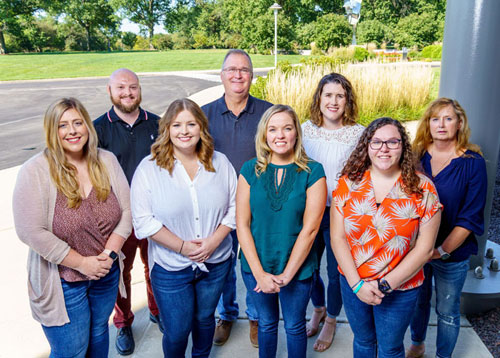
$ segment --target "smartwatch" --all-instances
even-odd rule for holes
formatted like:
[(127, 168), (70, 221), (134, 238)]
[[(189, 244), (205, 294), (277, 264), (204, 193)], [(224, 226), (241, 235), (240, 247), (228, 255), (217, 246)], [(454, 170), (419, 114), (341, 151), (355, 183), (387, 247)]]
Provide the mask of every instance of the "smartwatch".
[(116, 261), (118, 258), (118, 254), (115, 252), (109, 249), (105, 249), (103, 252), (109, 256), (113, 261)]
[(383, 278), (382, 278), (378, 280), (378, 288), (382, 293), (387, 294), (391, 293), (393, 290), (388, 282)]
[(442, 246), (439, 246), (437, 249), (437, 250), (440, 255), (440, 259), (443, 260), (448, 260), (446, 259), (450, 258), (450, 254), (443, 249)]

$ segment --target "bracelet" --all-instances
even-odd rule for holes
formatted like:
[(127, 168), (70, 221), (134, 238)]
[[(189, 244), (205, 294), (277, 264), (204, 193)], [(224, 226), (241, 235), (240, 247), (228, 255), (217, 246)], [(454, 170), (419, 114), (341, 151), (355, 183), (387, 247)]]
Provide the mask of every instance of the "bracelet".
[(364, 282), (365, 281), (361, 280), (360, 281), (355, 288), (354, 290), (353, 288), (353, 293), (356, 294), (358, 293), (362, 286), (363, 286)]
[(185, 242), (183, 239), (181, 247), (178, 253), (181, 254), (183, 246)]
[(354, 290), (357, 285), (363, 280), (361, 278), (357, 283), (352, 286), (351, 287), (352, 290)]

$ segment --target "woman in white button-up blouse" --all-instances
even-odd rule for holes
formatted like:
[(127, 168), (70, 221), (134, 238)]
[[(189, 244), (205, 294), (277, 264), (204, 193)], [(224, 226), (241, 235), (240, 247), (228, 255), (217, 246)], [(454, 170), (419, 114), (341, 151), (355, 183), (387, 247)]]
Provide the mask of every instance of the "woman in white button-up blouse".
[(131, 202), (134, 228), (138, 238), (148, 238), (152, 286), (165, 330), (162, 343), (165, 357), (184, 357), (189, 335), (192, 331), (193, 342), (192, 355), (199, 357), (209, 357), (215, 326), (214, 313), (230, 266), (232, 250), (231, 230), (235, 229), (235, 207), (236, 173), (225, 155), (214, 151), (213, 141), (208, 131), (208, 121), (199, 106), (189, 99), (173, 101), (160, 121), (158, 138), (152, 147), (152, 154), (144, 159), (137, 168), (131, 186)]

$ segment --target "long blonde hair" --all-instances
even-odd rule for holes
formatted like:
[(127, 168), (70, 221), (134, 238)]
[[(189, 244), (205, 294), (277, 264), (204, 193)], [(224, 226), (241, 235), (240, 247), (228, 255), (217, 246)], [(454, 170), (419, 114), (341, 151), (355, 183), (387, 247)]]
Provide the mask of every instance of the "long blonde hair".
[(160, 120), (159, 125), (159, 135), (151, 149), (152, 160), (156, 160), (156, 163), (159, 167), (168, 170), (171, 175), (174, 167), (174, 150), (170, 135), (170, 126), (180, 113), (185, 110), (191, 113), (200, 127), (200, 139), (197, 144), (196, 148), (196, 152), (199, 160), (207, 171), (211, 172), (215, 172), (212, 162), (214, 147), (213, 140), (209, 132), (208, 125), (208, 120), (202, 110), (196, 103), (189, 99), (188, 98), (178, 99), (171, 103), (167, 110)]
[(449, 98), (441, 97), (432, 102), (428, 107), (419, 122), (418, 125), (415, 139), (413, 143), (413, 149), (418, 159), (420, 160), (433, 141), (430, 131), (430, 119), (438, 113), (443, 107), (451, 106), (461, 125), (457, 133), (455, 149), (458, 152), (468, 150), (478, 153), (482, 155), (481, 151), (479, 146), (470, 142), (470, 130), (467, 117), (465, 111), (459, 103), (458, 101)]
[(67, 110), (72, 109), (76, 110), (80, 115), (88, 131), (88, 139), (83, 148), (83, 155), (86, 161), (90, 179), (99, 201), (105, 201), (110, 193), (111, 187), (107, 170), (98, 155), (98, 148), (97, 150), (98, 139), (97, 135), (88, 113), (80, 101), (75, 98), (70, 97), (60, 99), (51, 104), (45, 112), (44, 121), (44, 126), (46, 146), (44, 154), (49, 164), (49, 169), (51, 177), (56, 187), (67, 199), (67, 204), (69, 208), (78, 208), (82, 201), (82, 197), (76, 167), (67, 160), (58, 132), (60, 119)]
[(309, 172), (310, 170), (308, 163), (310, 160), (305, 151), (302, 144), (302, 133), (299, 119), (294, 110), (289, 105), (275, 104), (264, 112), (263, 116), (259, 122), (255, 138), (255, 142), (256, 156), (257, 158), (255, 170), (257, 176), (260, 176), (266, 169), (271, 160), (272, 151), (267, 143), (267, 128), (270, 118), (278, 113), (287, 113), (293, 119), (297, 135), (297, 136), (294, 148), (294, 163), (299, 167), (298, 171), (304, 170)]

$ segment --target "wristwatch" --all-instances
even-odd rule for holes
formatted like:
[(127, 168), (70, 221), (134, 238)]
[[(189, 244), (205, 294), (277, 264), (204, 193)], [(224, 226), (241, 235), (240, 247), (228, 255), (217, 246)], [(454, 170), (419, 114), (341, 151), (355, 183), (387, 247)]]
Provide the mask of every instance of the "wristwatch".
[(109, 256), (113, 261), (116, 261), (118, 258), (118, 254), (115, 252), (109, 249), (105, 249), (103, 252)]
[(382, 278), (378, 280), (378, 288), (382, 293), (387, 294), (391, 293), (393, 290), (388, 282), (383, 278)]
[(446, 259), (450, 258), (450, 254), (443, 249), (442, 246), (439, 246), (437, 249), (437, 250), (440, 255), (440, 259), (443, 260), (448, 260)]

